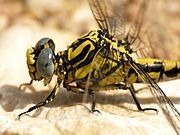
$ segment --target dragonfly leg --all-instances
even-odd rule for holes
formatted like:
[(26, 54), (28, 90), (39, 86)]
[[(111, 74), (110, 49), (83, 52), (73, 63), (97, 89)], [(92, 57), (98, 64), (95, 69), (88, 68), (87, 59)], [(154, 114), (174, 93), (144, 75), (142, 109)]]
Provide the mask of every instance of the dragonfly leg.
[(30, 108), (26, 111), (22, 113), (17, 116), (19, 120), (21, 116), (30, 112), (40, 107), (45, 105), (50, 102), (54, 99), (58, 91), (59, 86), (57, 83), (56, 85), (52, 91), (49, 95), (44, 101), (40, 102), (32, 107)]
[(65, 88), (69, 91), (71, 91), (75, 93), (84, 94), (84, 90), (76, 86), (64, 85), (64, 89)]
[(99, 110), (95, 109), (96, 103), (96, 97), (94, 91), (90, 90), (89, 89), (89, 94), (92, 95), (92, 101), (91, 112), (94, 112), (92, 113), (97, 112), (101, 114), (101, 112)]
[[(92, 97), (92, 101), (91, 112), (94, 112), (92, 113), (97, 112), (101, 114), (101, 112), (99, 110), (95, 109), (96, 103), (96, 98), (95, 94), (93, 90), (88, 90), (88, 92)], [(65, 88), (70, 91), (77, 93), (84, 94), (84, 90), (76, 86), (72, 86), (65, 84), (67, 85), (64, 85)]]
[(19, 85), (19, 89), (20, 89), (24, 86), (28, 86), (32, 84), (33, 82), (33, 80), (32, 80), (28, 83), (21, 83), (23, 84)]
[(134, 100), (139, 111), (143, 111), (152, 110), (158, 112), (158, 110), (154, 108), (142, 108), (138, 100), (137, 99), (136, 94), (135, 96), (135, 91), (133, 85), (132, 86), (131, 84), (129, 89), (132, 96)]

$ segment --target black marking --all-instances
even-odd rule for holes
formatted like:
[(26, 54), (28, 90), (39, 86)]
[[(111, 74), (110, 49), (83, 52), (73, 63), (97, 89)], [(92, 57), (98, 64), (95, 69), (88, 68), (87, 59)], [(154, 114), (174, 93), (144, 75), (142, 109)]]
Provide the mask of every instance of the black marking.
[(55, 51), (55, 45), (52, 39), (49, 39), (48, 42), (49, 47), (51, 48), (54, 53)]
[(163, 68), (164, 70), (163, 65), (162, 63), (158, 63), (156, 64), (151, 64), (153, 65), (150, 64), (140, 65), (143, 69), (144, 71), (149, 73), (152, 72), (161, 72), (159, 71), (163, 72), (164, 71)]
[[(162, 79), (162, 76), (164, 72), (164, 67), (162, 63), (163, 62), (154, 62), (154, 64), (143, 64), (145, 65), (141, 64), (137, 64), (142, 68), (144, 72), (149, 73), (153, 72), (157, 73), (161, 73), (160, 74), (159, 78), (152, 78), (154, 81), (154, 79), (158, 79), (158, 80)], [(128, 73), (128, 78), (132, 75), (130, 74), (135, 74), (136, 78), (137, 76), (136, 82), (139, 82), (138, 75), (135, 71), (131, 68)]]
[[(94, 78), (90, 81), (93, 81), (94, 85), (96, 83), (98, 83), (98, 81), (102, 80), (106, 77), (110, 75), (116, 71), (121, 65), (122, 67), (122, 63), (118, 61), (114, 60), (114, 59), (107, 56), (101, 56), (106, 60), (103, 64), (101, 68), (100, 66), (97, 72), (97, 70), (93, 70), (91, 74), (93, 76), (90, 78)], [(116, 64), (116, 66), (112, 67), (109, 66), (113, 64), (110, 64), (111, 61), (112, 63), (115, 62)], [(109, 61), (109, 64), (107, 64), (107, 61)], [(109, 71), (104, 71), (107, 70)]]
[(95, 31), (91, 31), (84, 37), (88, 37), (91, 33), (94, 33), (90, 36), (95, 36), (96, 34), (96, 32)]
[[(69, 47), (72, 48), (73, 51), (79, 46), (83, 44), (83, 42), (88, 41), (86, 40), (90, 40), (89, 36), (91, 36), (89, 35), (94, 36), (96, 35), (96, 31), (90, 31), (89, 33), (82, 37), (78, 39), (74, 42), (73, 41), (72, 45)], [(91, 34), (92, 32), (94, 34), (91, 35)], [(91, 41), (93, 42), (92, 39)], [(97, 38), (96, 36), (95, 38)], [(99, 36), (99, 33), (98, 34)], [(94, 42), (94, 44), (95, 44), (95, 43)]]
[(179, 72), (180, 74), (180, 68), (179, 70), (176, 63), (176, 66), (170, 70), (169, 71), (165, 71), (164, 74), (168, 77), (176, 77)]
[(88, 44), (82, 49), (81, 53), (77, 55), (77, 56), (70, 60), (70, 64), (73, 65), (78, 62), (82, 60), (83, 58), (84, 60), (84, 58), (87, 54), (87, 53), (90, 49), (91, 45), (89, 44)]
[(83, 44), (83, 42), (87, 41), (89, 39), (87, 38), (81, 38), (72, 43), (72, 45), (68, 48), (72, 48), (73, 51), (78, 47)]
[(119, 62), (116, 66), (111, 68), (106, 74), (106, 76), (108, 76), (115, 72), (120, 66), (121, 66), (123, 65)]
[(77, 70), (91, 63), (94, 58), (94, 57), (97, 52), (97, 50), (93, 50), (91, 51), (90, 51), (87, 57), (87, 59), (86, 59), (77, 66), (76, 69)]

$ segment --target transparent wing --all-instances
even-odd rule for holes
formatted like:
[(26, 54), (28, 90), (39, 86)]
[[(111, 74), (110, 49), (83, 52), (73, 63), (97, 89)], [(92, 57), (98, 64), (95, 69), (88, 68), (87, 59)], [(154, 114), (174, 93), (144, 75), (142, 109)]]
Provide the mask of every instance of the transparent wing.
[[(89, 5), (96, 21), (98, 25), (101, 30), (106, 30), (112, 35), (120, 35), (124, 34), (125, 29), (124, 22), (123, 12), (114, 12), (116, 11), (112, 8), (115, 8), (115, 3), (116, 5), (117, 1), (113, 2), (111, 0), (111, 2), (107, 0), (87, 0), (89, 1)], [(123, 11), (124, 8), (122, 3), (118, 7), (118, 11)], [(116, 8), (117, 10), (117, 7)]]
[[(132, 6), (133, 9), (131, 9), (130, 7), (125, 10), (127, 12), (127, 16), (133, 17), (131, 18), (133, 19), (128, 19), (129, 21), (128, 20), (129, 27), (127, 27), (127, 30), (125, 36), (125, 40), (127, 43), (126, 47), (127, 46), (128, 46), (136, 53), (138, 57), (146, 57), (150, 55), (148, 54), (151, 47), (149, 43), (149, 41), (147, 35), (146, 36), (147, 29), (144, 27), (145, 13), (148, 7), (149, 1), (150, 0), (139, 0), (138, 2), (136, 1), (133, 3), (137, 5), (136, 6)], [(130, 15), (128, 15), (128, 12), (130, 12)], [(135, 7), (138, 9), (134, 9)], [(136, 13), (131, 13), (134, 12)]]
[(148, 2), (148, 0), (143, 0), (140, 5), (137, 13), (136, 20), (135, 18), (134, 22), (130, 27), (127, 34), (127, 37), (130, 44), (133, 44), (137, 38), (141, 38), (140, 37), (141, 28), (143, 24), (144, 15), (147, 8)]
[[(163, 91), (151, 77), (144, 71), (143, 70), (139, 64), (135, 63), (132, 59), (132, 58), (127, 55), (128, 60), (129, 58), (129, 63), (131, 66), (139, 75), (144, 82), (146, 84), (147, 84), (152, 94), (157, 100), (159, 104), (159, 105), (166, 117), (169, 122), (175, 130), (177, 133), (178, 134), (180, 133), (180, 129), (179, 125), (180, 119), (180, 114), (171, 101), (166, 95)], [(177, 119), (174, 119), (173, 115), (177, 118)]]
[(90, 7), (96, 21), (100, 29), (103, 30), (108, 31), (109, 34), (114, 37), (121, 40), (121, 39), (125, 39), (126, 43), (126, 46), (132, 46), (129, 48), (132, 48), (134, 53), (135, 51), (140, 57), (145, 56), (150, 56), (146, 53), (150, 50), (146, 48), (150, 48), (150, 44), (148, 47), (147, 39), (145, 42), (144, 39), (145, 31), (141, 31), (145, 14), (145, 12), (147, 9), (148, 4), (148, 0), (131, 1), (125, 0), (88, 0), (89, 2)]

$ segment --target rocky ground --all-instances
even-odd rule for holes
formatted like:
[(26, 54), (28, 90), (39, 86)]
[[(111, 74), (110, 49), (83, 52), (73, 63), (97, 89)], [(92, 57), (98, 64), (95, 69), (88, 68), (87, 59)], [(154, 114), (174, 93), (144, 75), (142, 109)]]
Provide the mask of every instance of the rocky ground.
[[(6, 135), (33, 134), (31, 135), (40, 134), (66, 134), (85, 134), (89, 135), (94, 134), (101, 135), (108, 134), (126, 134), (131, 135), (138, 134), (168, 134), (176, 134), (167, 121), (159, 107), (150, 93), (145, 89), (137, 93), (137, 95), (143, 107), (151, 107), (159, 109), (159, 113), (149, 112), (138, 112), (136, 107), (128, 91), (110, 91), (97, 93), (97, 107), (103, 114), (93, 114), (89, 112), (90, 107), (90, 103), (82, 103), (82, 95), (78, 95), (61, 88), (55, 100), (46, 106), (36, 110), (26, 115), (22, 116), (20, 120), (17, 120), (17, 115), (46, 98), (48, 94), (53, 87), (54, 82), (47, 87), (44, 87), (42, 82), (34, 82), (33, 86), (29, 87), (24, 90), (17, 87), (22, 83), (31, 81), (26, 64), (26, 49), (31, 46), (34, 46), (39, 39), (43, 37), (49, 37), (53, 39), (56, 45), (56, 51), (64, 49), (81, 35), (92, 29), (97, 29), (96, 24), (86, 1), (84, 0), (55, 0), (51, 1), (45, 0), (1, 0), (0, 3), (0, 134)], [(180, 55), (179, 51), (180, 47), (180, 4), (179, 0), (157, 0), (159, 1), (151, 0), (146, 15), (145, 25), (148, 30), (148, 32), (153, 50), (150, 54), (153, 57), (175, 59), (179, 59)], [(175, 104), (180, 111), (180, 103), (179, 80), (176, 80), (159, 84), (164, 91)], [(135, 13), (132, 10), (138, 0), (128, 1), (132, 8), (127, 8), (127, 19), (129, 22)], [(136, 88), (142, 87), (140, 84)]]

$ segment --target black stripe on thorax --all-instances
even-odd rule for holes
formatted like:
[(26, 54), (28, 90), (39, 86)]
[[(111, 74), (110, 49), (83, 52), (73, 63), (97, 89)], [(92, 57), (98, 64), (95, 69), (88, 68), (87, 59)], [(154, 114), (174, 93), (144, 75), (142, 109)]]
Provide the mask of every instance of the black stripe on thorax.
[(87, 38), (81, 38), (79, 39), (78, 39), (74, 42), (72, 44), (69, 48), (72, 48), (73, 51), (77, 49), (75, 48), (77, 48), (82, 44), (84, 44), (82, 43), (88, 40)]
[(77, 56), (70, 60), (70, 64), (73, 65), (78, 62), (82, 60), (83, 58), (84, 60), (84, 58), (87, 54), (87, 53), (90, 49), (91, 45), (89, 44), (88, 44), (82, 49), (81, 53), (77, 55)]
[[(69, 61), (70, 65), (73, 65), (78, 62), (82, 60), (83, 60), (80, 64), (79, 63), (75, 69), (70, 68), (69, 70), (73, 70), (75, 72), (82, 67), (83, 67), (91, 63), (94, 58), (95, 55), (100, 48), (99, 47), (94, 41), (88, 38), (85, 38), (81, 43), (80, 45), (84, 42), (88, 40), (92, 43), (91, 44), (87, 44), (83, 49), (80, 54), (75, 57)], [(96, 49), (89, 51), (92, 46), (92, 44), (95, 48)], [(84, 58), (88, 53), (88, 55), (85, 60)]]
[(76, 67), (76, 70), (80, 69), (80, 68), (85, 66), (89, 64), (93, 61), (94, 57), (97, 52), (97, 49), (90, 51), (86, 59), (82, 62)]

